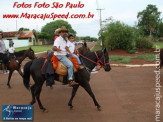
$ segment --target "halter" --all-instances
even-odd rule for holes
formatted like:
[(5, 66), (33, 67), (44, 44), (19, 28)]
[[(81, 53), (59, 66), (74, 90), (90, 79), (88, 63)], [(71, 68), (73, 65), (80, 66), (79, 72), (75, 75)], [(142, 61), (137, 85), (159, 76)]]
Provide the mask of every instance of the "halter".
[[(96, 64), (96, 68), (97, 70), (101, 70), (100, 69), (105, 67), (106, 66), (110, 64), (109, 62), (107, 63), (105, 63), (105, 59), (104, 52), (101, 58), (99, 58), (99, 55), (98, 57), (97, 52), (94, 52), (95, 55), (97, 59), (97, 62), (94, 61), (79, 53), (78, 54), (82, 57), (90, 61), (95, 64)], [(103, 57), (104, 59), (104, 63), (100, 60), (102, 60)], [(99, 69), (97, 66), (100, 66)]]

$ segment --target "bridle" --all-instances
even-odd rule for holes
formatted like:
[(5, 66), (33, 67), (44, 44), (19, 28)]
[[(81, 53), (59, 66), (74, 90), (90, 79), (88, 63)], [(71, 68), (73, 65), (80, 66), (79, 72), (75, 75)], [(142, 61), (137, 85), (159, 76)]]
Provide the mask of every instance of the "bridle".
[[(80, 56), (90, 61), (95, 64), (96, 64), (96, 70), (100, 70), (100, 69), (105, 67), (106, 66), (110, 64), (109, 61), (107, 64), (105, 61), (105, 56), (104, 52), (101, 58), (99, 58), (99, 55), (98, 57), (97, 52), (94, 52), (95, 55), (97, 59), (97, 62), (94, 61), (79, 53), (78, 52), (79, 56)], [(103, 59), (104, 59), (104, 62), (100, 61)], [(99, 65), (99, 69), (98, 67)]]

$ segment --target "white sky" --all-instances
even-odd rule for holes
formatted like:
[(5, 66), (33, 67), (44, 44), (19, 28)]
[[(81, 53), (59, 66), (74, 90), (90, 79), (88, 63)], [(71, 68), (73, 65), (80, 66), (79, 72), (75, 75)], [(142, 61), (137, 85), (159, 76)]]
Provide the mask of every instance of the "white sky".
[[(50, 13), (55, 12), (53, 13), (61, 14), (69, 12), (75, 14), (75, 13), (79, 14), (79, 13), (83, 14), (87, 14), (89, 12), (93, 13), (95, 15), (93, 19), (64, 19), (67, 21), (71, 24), (73, 29), (77, 32), (77, 36), (89, 36), (98, 37), (99, 25), (99, 14), (97, 10), (96, 11), (97, 7), (99, 8), (106, 9), (102, 11), (102, 20), (104, 20), (109, 17), (112, 16), (114, 20), (119, 20), (129, 25), (133, 26), (137, 21), (137, 13), (140, 11), (144, 10), (148, 4), (151, 4), (156, 5), (159, 11), (162, 12), (161, 16), (163, 19), (163, 0), (16, 0), (18, 1), (12, 0), (4, 0), (6, 1), (1, 1), (0, 8), (0, 29), (4, 31), (15, 31), (16, 29), (16, 19), (3, 19), (3, 14), (21, 14), (22, 12), (26, 12), (36, 14)], [(59, 2), (64, 4), (64, 5), (68, 2), (70, 2), (76, 4), (80, 1), (86, 6), (83, 8), (75, 8), (71, 9), (67, 8), (61, 8), (57, 9), (53, 8), (42, 8), (44, 9), (37, 8), (33, 8), (33, 7), (29, 9), (27, 8), (13, 8), (13, 6), (14, 2), (30, 4), (34, 5), (34, 3), (39, 1), (39, 3), (41, 3), (45, 2), (49, 4), (51, 4), (54, 2)], [(47, 23), (52, 21), (54, 20), (48, 19), (44, 20), (38, 19), (17, 19), (17, 24), (18, 22), (17, 28), (23, 27), (31, 29), (35, 29), (39, 31), (41, 30), (42, 26), (43, 26)]]

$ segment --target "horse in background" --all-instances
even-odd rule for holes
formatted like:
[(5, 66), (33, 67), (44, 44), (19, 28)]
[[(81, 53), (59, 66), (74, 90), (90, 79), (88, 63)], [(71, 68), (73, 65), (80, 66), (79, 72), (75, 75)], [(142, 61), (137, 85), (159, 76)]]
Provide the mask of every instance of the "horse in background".
[(15, 70), (19, 72), (18, 73), (23, 77), (23, 74), (21, 70), (21, 64), (24, 59), (28, 57), (29, 59), (34, 60), (36, 57), (34, 52), (30, 47), (28, 50), (24, 50), (16, 52), (12, 54), (10, 55), (12, 55), (9, 59), (9, 60), (6, 64), (7, 68), (9, 71), (9, 73), (7, 85), (10, 89), (11, 88), (10, 84), (10, 80), (12, 75)]

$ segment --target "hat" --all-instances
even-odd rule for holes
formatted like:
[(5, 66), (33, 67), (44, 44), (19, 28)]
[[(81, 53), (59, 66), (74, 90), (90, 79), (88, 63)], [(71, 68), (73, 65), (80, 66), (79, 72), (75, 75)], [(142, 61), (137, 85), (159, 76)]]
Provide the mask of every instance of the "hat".
[(58, 32), (60, 33), (61, 32), (68, 32), (68, 29), (64, 26), (62, 26), (59, 30)]
[(55, 34), (61, 33), (59, 32), (61, 28), (59, 28), (55, 30)]

